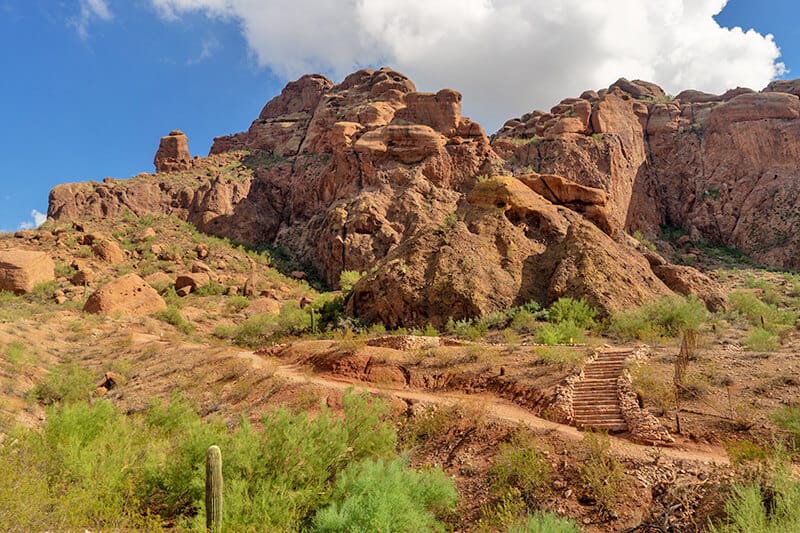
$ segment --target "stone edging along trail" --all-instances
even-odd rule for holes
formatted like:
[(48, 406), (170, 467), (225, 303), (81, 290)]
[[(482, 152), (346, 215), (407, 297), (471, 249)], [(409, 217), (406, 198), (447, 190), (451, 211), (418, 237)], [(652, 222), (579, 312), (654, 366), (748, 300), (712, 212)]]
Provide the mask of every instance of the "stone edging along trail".
[[(343, 390), (352, 387), (374, 394), (392, 396), (400, 399), (434, 404), (449, 405), (460, 402), (477, 402), (484, 408), (488, 416), (501, 421), (525, 425), (536, 430), (554, 431), (568, 440), (579, 441), (583, 439), (584, 433), (574, 427), (553, 422), (536, 416), (511, 402), (489, 394), (432, 393), (391, 387), (341, 378), (336, 378), (311, 374), (298, 364), (284, 364), (277, 367), (274, 372), (275, 376), (293, 383), (306, 383), (334, 389)], [(699, 447), (691, 443), (684, 443), (670, 447), (656, 447), (637, 444), (614, 435), (610, 436), (612, 450), (616, 456), (639, 460), (652, 461), (655, 454), (668, 459), (723, 465), (730, 464), (724, 448), (712, 446)], [(266, 360), (254, 352), (239, 352), (239, 357), (250, 360), (257, 368), (267, 364)]]

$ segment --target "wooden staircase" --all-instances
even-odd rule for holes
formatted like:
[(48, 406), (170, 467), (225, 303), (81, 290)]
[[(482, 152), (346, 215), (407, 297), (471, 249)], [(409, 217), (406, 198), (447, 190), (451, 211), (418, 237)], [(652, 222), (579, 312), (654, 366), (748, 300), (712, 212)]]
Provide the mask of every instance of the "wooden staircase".
[(617, 392), (617, 380), (621, 373), (626, 359), (634, 353), (630, 350), (600, 352), (594, 360), (586, 365), (584, 369), (584, 379), (577, 383), (574, 388), (573, 399), (573, 414), (575, 425), (579, 428), (602, 430), (609, 432), (618, 432), (627, 431), (628, 427), (620, 409)]

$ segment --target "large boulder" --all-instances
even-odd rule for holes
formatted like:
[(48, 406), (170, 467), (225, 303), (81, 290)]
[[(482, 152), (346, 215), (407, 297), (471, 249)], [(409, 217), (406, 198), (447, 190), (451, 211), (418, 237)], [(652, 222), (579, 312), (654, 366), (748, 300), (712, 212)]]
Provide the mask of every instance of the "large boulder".
[(651, 267), (653, 271), (672, 291), (686, 296), (693, 295), (703, 301), (709, 311), (724, 311), (727, 307), (727, 298), (720, 285), (705, 274), (690, 266), (665, 264)]
[(157, 172), (173, 172), (190, 169), (192, 165), (192, 159), (188, 147), (188, 139), (182, 131), (178, 130), (173, 130), (166, 136), (161, 138), (158, 149), (154, 158), (154, 164)]
[(88, 298), (83, 310), (90, 313), (119, 314), (126, 316), (147, 315), (166, 309), (167, 305), (160, 295), (138, 275), (131, 273), (111, 281), (99, 289)]
[(0, 250), (0, 290), (10, 291), (18, 294), (30, 292), (34, 286), (40, 283), (54, 280), (54, 262), (47, 253), (18, 249)]

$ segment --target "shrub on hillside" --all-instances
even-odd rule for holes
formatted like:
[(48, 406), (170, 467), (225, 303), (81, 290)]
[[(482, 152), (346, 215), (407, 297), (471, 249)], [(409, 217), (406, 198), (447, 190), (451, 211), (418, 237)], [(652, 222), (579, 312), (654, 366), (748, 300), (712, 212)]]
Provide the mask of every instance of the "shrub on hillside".
[(547, 313), (548, 321), (555, 323), (560, 323), (569, 321), (579, 327), (584, 329), (592, 327), (597, 316), (598, 312), (583, 299), (560, 298), (550, 306)]
[(630, 340), (634, 339), (649, 340), (660, 337), (677, 337), (683, 332), (690, 329), (698, 329), (708, 315), (705, 305), (696, 297), (666, 296), (649, 304), (633, 309), (617, 313), (612, 317), (609, 329), (610, 333), (623, 340)]
[(618, 503), (629, 491), (629, 487), (622, 464), (610, 453), (610, 440), (606, 434), (587, 432), (584, 436), (583, 443), (584, 459), (579, 465), (580, 484), (584, 498), (594, 502), (601, 514), (610, 513)]
[[(367, 396), (347, 393), (343, 399), (344, 416), (337, 417), (325, 410), (313, 417), (278, 409), (263, 418), (264, 431), (256, 431), (245, 422), (232, 434), (221, 420), (204, 422), (186, 402), (176, 398), (167, 404), (155, 404), (142, 415), (125, 416), (109, 402), (99, 399), (92, 407), (84, 403), (48, 408), (47, 421), (42, 432), (19, 428), (0, 450), (0, 513), (3, 517), (3, 528), (12, 531), (65, 530), (161, 530), (162, 526), (187, 530), (204, 531), (204, 460), (207, 447), (214, 443), (222, 448), (225, 485), (225, 531), (297, 531), (309, 525), (316, 512), (332, 503), (335, 494), (348, 494), (348, 490), (335, 490), (340, 471), (359, 471), (355, 465), (382, 460), (392, 467), (384, 476), (357, 477), (366, 491), (368, 482), (381, 480), (407, 484), (409, 479), (424, 480), (433, 479), (406, 472), (403, 463), (395, 464), (396, 432), (387, 418), (387, 404)], [(363, 512), (364, 520), (372, 519), (370, 512)]]
[(352, 463), (339, 473), (331, 498), (331, 505), (319, 511), (313, 519), (313, 532), (382, 532), (415, 533), (421, 531), (445, 531), (444, 525), (436, 518), (454, 506), (457, 500), (457, 493), (451, 481), (440, 468), (419, 472), (408, 469), (404, 460), (398, 459), (389, 462), (369, 459), (359, 463)]
[(534, 341), (541, 344), (551, 345), (562, 344), (571, 344), (583, 342), (585, 335), (584, 329), (578, 326), (570, 320), (565, 321), (553, 324), (549, 323), (543, 324), (536, 328), (534, 337)]

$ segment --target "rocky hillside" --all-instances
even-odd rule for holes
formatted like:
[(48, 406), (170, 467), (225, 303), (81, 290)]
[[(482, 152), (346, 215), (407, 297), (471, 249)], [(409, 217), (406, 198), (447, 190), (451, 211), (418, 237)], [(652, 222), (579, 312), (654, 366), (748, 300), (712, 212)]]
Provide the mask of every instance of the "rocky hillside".
[(341, 271), (355, 270), (369, 273), (357, 285), (348, 307), (359, 316), (393, 325), (434, 323), (479, 315), (534, 299), (545, 305), (564, 295), (583, 296), (605, 313), (641, 303), (672, 291), (697, 293), (713, 308), (725, 302), (710, 280), (690, 267), (671, 265), (627, 235), (634, 230), (654, 236), (663, 224), (683, 227), (695, 241), (703, 239), (744, 250), (762, 263), (796, 269), (800, 263), (797, 236), (790, 230), (800, 222), (800, 205), (797, 198), (795, 129), (800, 127), (800, 84), (778, 81), (760, 93), (740, 88), (718, 96), (686, 90), (673, 99), (652, 83), (620, 79), (609, 88), (563, 101), (549, 112), (536, 111), (508, 122), (490, 140), (480, 125), (461, 115), (461, 94), (448, 88), (435, 93), (418, 93), (410, 79), (392, 70), (359, 70), (337, 85), (321, 75), (307, 75), (292, 83), (266, 105), (248, 131), (216, 139), (208, 158), (191, 158), (184, 135), (176, 130), (162, 140), (155, 162), (158, 173), (131, 179), (57, 186), (51, 193), (48, 215), (54, 219), (72, 220), (124, 214), (166, 213), (191, 222), (202, 231), (245, 243), (283, 246), (300, 262), (310, 266), (329, 286), (337, 286)]

